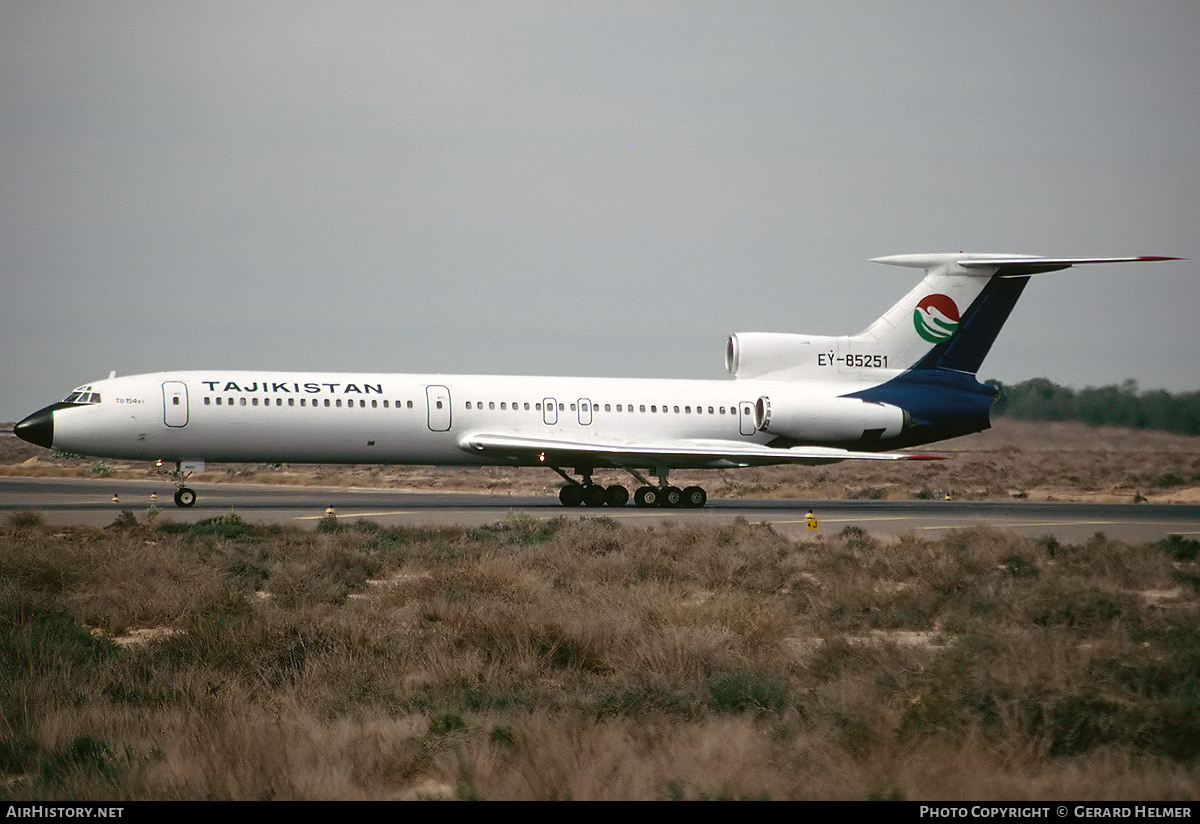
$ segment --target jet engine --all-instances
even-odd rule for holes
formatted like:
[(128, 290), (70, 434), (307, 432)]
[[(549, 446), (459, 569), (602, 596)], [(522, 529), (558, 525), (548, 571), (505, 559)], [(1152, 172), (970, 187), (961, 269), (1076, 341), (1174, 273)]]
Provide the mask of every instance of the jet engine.
[(840, 443), (887, 440), (896, 437), (911, 424), (908, 414), (902, 409), (893, 405), (845, 397), (815, 397), (798, 392), (784, 391), (761, 396), (755, 404), (753, 422), (758, 430), (801, 441), (819, 443)]
[(831, 348), (836, 349), (844, 344), (844, 339), (791, 333), (743, 332), (730, 336), (726, 343), (725, 360), (726, 369), (735, 376), (741, 378), (756, 377), (794, 369), (803, 364), (812, 364), (816, 352)]

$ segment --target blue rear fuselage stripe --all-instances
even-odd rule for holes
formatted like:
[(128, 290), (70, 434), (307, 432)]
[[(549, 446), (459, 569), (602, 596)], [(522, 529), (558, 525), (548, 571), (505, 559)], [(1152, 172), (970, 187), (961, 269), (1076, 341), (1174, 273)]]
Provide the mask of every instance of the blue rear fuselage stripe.
[(913, 426), (905, 431), (898, 440), (889, 441), (888, 447), (919, 445), (990, 428), (990, 409), (997, 392), (996, 387), (978, 382), (975, 375), (1028, 282), (1028, 276), (1008, 277), (993, 276), (963, 315), (957, 332), (947, 341), (936, 345), (906, 372), (883, 384), (848, 395), (862, 400), (891, 404), (906, 410), (911, 417)]

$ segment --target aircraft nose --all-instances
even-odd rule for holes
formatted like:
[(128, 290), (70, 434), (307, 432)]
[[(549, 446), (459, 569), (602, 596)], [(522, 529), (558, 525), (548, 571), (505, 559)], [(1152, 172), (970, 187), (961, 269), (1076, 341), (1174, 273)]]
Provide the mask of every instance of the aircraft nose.
[(47, 448), (51, 448), (53, 443), (54, 427), (53, 407), (46, 407), (30, 415), (15, 425), (14, 434), (26, 441)]

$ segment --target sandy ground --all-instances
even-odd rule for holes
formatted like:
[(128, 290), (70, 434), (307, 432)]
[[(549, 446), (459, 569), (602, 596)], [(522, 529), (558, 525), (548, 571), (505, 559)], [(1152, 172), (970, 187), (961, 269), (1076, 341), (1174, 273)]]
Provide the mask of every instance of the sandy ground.
[[(877, 499), (951, 498), (966, 500), (1023, 499), (1057, 501), (1200, 503), (1200, 438), (1061, 422), (1032, 422), (998, 419), (991, 430), (935, 445), (922, 452), (946, 456), (947, 460), (914, 462), (850, 461), (823, 467), (778, 467), (709, 471), (681, 471), (671, 474), (672, 484), (700, 484), (714, 497)], [(555, 494), (562, 481), (549, 470), (534, 468), (491, 468), (471, 469), (354, 465), (343, 466), (234, 464), (210, 464), (206, 471), (192, 476), (193, 481), (370, 487), (414, 491), (485, 491), (501, 495)], [(150, 478), (164, 473), (147, 462), (55, 458), (47, 451), (6, 434), (0, 436), (0, 475), (71, 478), (92, 475), (123, 478)], [(597, 471), (596, 481), (635, 487), (638, 483), (621, 471)]]

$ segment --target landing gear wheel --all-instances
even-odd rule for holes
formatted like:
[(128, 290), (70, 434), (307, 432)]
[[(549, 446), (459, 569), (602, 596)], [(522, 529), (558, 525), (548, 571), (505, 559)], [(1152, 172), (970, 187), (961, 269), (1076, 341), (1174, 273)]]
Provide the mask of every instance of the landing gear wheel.
[(679, 505), (686, 507), (691, 510), (700, 509), (701, 506), (708, 503), (708, 493), (701, 487), (685, 487), (683, 492), (680, 495)]
[(620, 507), (625, 506), (630, 497), (629, 492), (624, 486), (618, 485), (608, 487), (605, 491), (605, 503), (611, 507)]
[(606, 493), (605, 488), (597, 484), (594, 484), (583, 487), (583, 503), (589, 507), (600, 507), (604, 505), (606, 498)]
[(675, 508), (681, 506), (683, 499), (683, 493), (679, 488), (672, 486), (666, 486), (661, 491), (660, 505), (666, 508)]
[(584, 488), (577, 484), (572, 484), (562, 487), (559, 494), (560, 502), (563, 506), (572, 507), (576, 507), (582, 504), (584, 499)]
[(185, 487), (180, 487), (174, 494), (174, 502), (178, 507), (185, 508), (193, 506), (196, 500), (196, 493), (192, 489)]
[(639, 487), (634, 496), (635, 505), (639, 507), (651, 507), (659, 504), (660, 497), (658, 488), (650, 486)]

